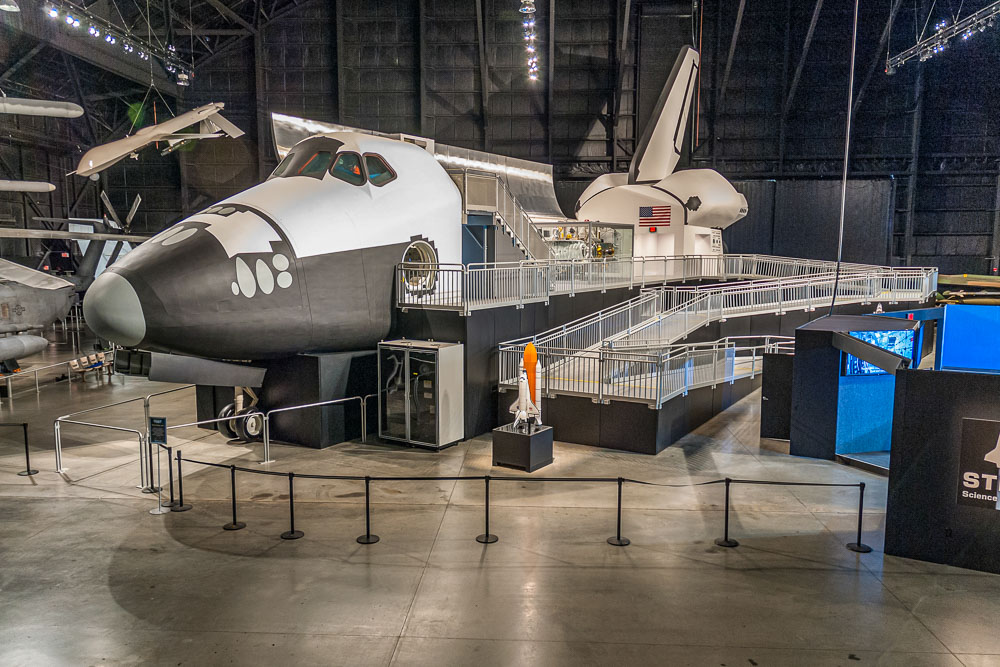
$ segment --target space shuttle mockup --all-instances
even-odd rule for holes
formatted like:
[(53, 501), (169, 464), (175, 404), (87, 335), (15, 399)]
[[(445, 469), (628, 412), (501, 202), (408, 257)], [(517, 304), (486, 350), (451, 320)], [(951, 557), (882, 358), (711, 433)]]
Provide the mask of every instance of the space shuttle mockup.
[(460, 263), (461, 195), (452, 180), (431, 154), (414, 144), (362, 133), (340, 132), (315, 135), (296, 144), (266, 181), (187, 218), (142, 244), (99, 276), (84, 299), (85, 320), (98, 335), (125, 346), (211, 358), (257, 360), (305, 353), (372, 348), (390, 331), (395, 264), (406, 260), (430, 263)]
[[(83, 304), (87, 323), (101, 337), (125, 346), (219, 360), (263, 360), (305, 354), (374, 348), (391, 327), (395, 266), (403, 261), (434, 265), (460, 263), (465, 207), (451, 169), (493, 172), (530, 216), (561, 218), (549, 165), (441, 145), (427, 138), (377, 133), (273, 114), (275, 145), (283, 159), (267, 180), (177, 223), (141, 245), (101, 274), (89, 289)], [(714, 233), (746, 214), (746, 201), (719, 173), (705, 168), (675, 172), (697, 76), (698, 53), (686, 46), (678, 58), (627, 173), (602, 175), (585, 190), (577, 206), (577, 219), (636, 224), (634, 255), (682, 254), (692, 230)], [(442, 288), (432, 267), (397, 287), (424, 292)]]
[(696, 91), (700, 58), (696, 50), (686, 46), (681, 49), (645, 130), (638, 142), (628, 172), (607, 174), (598, 177), (582, 193), (575, 207), (577, 220), (632, 223), (636, 226), (634, 255), (667, 255), (692, 254), (691, 237), (710, 228), (722, 229), (744, 217), (747, 212), (747, 200), (719, 173), (710, 169), (692, 169), (675, 172), (681, 153), (692, 102)]

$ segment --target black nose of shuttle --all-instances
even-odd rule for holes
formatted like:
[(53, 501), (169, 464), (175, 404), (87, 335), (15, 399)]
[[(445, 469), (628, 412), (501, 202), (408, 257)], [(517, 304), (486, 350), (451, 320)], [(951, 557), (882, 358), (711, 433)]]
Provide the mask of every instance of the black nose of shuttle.
[(139, 344), (146, 335), (146, 323), (141, 302), (135, 289), (127, 279), (115, 273), (106, 270), (94, 282), (87, 291), (83, 304), (84, 318), (90, 328), (100, 337), (124, 346), (134, 346)]

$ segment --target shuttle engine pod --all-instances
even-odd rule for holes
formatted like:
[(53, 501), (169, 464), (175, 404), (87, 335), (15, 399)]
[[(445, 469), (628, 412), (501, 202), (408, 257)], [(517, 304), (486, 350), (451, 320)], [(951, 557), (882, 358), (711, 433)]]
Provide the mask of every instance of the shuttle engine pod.
[[(415, 145), (361, 133), (344, 132), (314, 136), (296, 144), (268, 180), (181, 221), (146, 242), (100, 275), (88, 291), (83, 306), (87, 322), (98, 335), (124, 345), (222, 359), (266, 359), (303, 353), (372, 348), (388, 333), (391, 321), (394, 266), (401, 261), (460, 263), (461, 194), (432, 154)], [(429, 270), (423, 280), (432, 282), (437, 274)]]
[(691, 254), (694, 249), (686, 238), (697, 231), (689, 227), (724, 228), (744, 217), (747, 212), (747, 200), (719, 173), (710, 169), (695, 169), (673, 172), (680, 157), (699, 68), (699, 53), (690, 47), (684, 47), (678, 57), (643, 135), (639, 141), (628, 173), (603, 174), (588, 186), (576, 203), (577, 220), (633, 223), (637, 225), (634, 255), (670, 255)]

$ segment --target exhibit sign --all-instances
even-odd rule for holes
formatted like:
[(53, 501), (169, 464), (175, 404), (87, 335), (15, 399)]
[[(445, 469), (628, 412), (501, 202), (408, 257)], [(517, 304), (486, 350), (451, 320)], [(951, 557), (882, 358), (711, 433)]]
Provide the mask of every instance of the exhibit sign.
[(149, 435), (151, 444), (163, 445), (167, 445), (167, 421), (165, 417), (149, 417)]
[(998, 509), (998, 472), (1000, 472), (1000, 421), (969, 418), (963, 418), (962, 425), (958, 495), (957, 502), (961, 505)]

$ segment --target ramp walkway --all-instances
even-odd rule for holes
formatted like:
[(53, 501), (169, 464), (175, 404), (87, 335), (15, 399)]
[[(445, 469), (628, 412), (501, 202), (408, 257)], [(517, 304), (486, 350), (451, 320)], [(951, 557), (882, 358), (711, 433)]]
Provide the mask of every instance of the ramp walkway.
[[(834, 273), (836, 264), (832, 262), (750, 254), (655, 256), (577, 260), (529, 260), (508, 263), (444, 264), (399, 263), (396, 270), (396, 305), (402, 309), (452, 310), (467, 314), (477, 310), (510, 306), (522, 307), (529, 303), (548, 302), (550, 297), (619, 288), (644, 288), (665, 283), (698, 280), (717, 280), (723, 282), (811, 277)], [(871, 272), (882, 267), (844, 264), (841, 270), (852, 273)]]
[[(639, 296), (566, 325), (529, 337), (499, 345), (499, 376), (501, 389), (516, 388), (517, 370), (527, 342), (535, 343), (541, 365), (543, 392), (549, 396), (566, 394), (591, 397), (595, 401), (621, 400), (645, 402), (653, 408), (697, 386), (733, 380), (740, 366), (734, 358), (750, 354), (751, 375), (760, 370), (755, 361), (775, 341), (767, 340), (757, 345), (737, 345), (736, 339), (724, 339), (711, 344), (679, 345), (678, 341), (709, 322), (762, 314), (781, 314), (797, 309), (808, 311), (828, 306), (834, 293), (835, 263), (767, 257), (754, 264), (750, 256), (740, 256), (745, 277), (754, 270), (784, 273), (782, 277), (703, 286), (664, 286), (645, 290)], [(844, 265), (836, 288), (838, 304), (924, 302), (936, 291), (937, 269)]]

